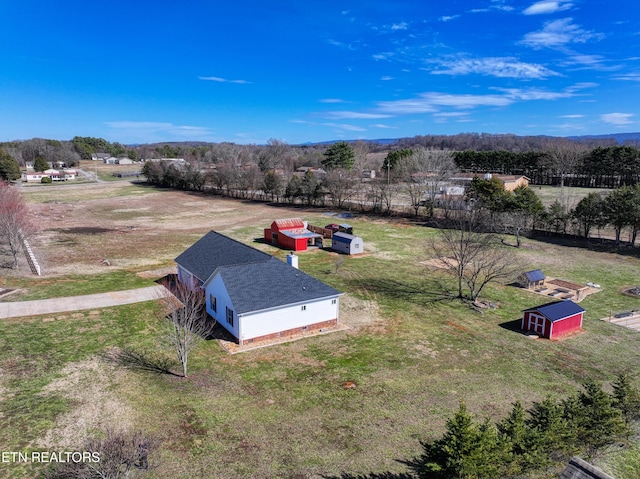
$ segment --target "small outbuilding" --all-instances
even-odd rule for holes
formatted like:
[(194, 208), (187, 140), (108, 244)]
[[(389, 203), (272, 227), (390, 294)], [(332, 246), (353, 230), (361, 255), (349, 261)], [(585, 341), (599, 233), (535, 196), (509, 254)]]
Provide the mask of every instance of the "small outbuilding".
[(583, 316), (585, 310), (571, 300), (562, 300), (564, 301), (553, 302), (545, 304), (532, 308), (523, 311), (523, 316), (521, 326), (522, 331), (532, 332), (544, 338), (551, 339), (555, 339), (563, 335), (580, 330), (582, 326)]
[(363, 253), (364, 251), (364, 244), (362, 238), (347, 233), (337, 232), (332, 235), (332, 249), (338, 252), (351, 255)]
[(522, 274), (520, 278), (520, 282), (523, 287), (528, 289), (532, 289), (544, 286), (544, 284), (546, 277), (540, 269), (529, 271)]
[(305, 251), (310, 246), (322, 247), (323, 235), (308, 230), (306, 224), (299, 218), (274, 220), (269, 228), (264, 228), (264, 241), (273, 245), (295, 251)]

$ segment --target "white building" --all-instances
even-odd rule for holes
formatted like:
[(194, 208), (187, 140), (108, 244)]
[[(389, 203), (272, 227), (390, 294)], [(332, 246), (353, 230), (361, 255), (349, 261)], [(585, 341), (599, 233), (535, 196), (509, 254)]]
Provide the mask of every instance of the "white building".
[(211, 231), (176, 258), (179, 281), (206, 290), (206, 312), (235, 337), (240, 345), (332, 327), (338, 324), (340, 292), (277, 258), (218, 233)]

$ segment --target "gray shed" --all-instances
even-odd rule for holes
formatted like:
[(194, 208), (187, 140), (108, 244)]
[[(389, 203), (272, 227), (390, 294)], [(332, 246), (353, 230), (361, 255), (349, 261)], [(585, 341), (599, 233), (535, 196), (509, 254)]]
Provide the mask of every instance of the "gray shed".
[(362, 238), (349, 234), (341, 232), (337, 232), (332, 234), (332, 249), (339, 252), (351, 255), (354, 254), (359, 254), (364, 252), (364, 244)]

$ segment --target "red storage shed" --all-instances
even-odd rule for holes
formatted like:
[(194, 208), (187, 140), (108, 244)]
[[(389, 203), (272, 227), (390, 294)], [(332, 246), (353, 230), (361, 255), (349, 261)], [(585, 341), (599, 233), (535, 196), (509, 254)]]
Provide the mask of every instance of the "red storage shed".
[(522, 311), (523, 313), (521, 330), (532, 332), (545, 338), (554, 339), (568, 333), (577, 331), (581, 329), (582, 324), (584, 309), (575, 303), (569, 300), (549, 303)]

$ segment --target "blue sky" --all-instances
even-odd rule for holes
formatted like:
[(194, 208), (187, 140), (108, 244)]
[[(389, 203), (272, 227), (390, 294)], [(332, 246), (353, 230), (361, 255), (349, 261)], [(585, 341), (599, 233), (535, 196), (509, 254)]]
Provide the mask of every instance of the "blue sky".
[(66, 140), (76, 135), (101, 137), (123, 143), (194, 140), (215, 142), (264, 143), (272, 137), (292, 144), (339, 139), (397, 138), (418, 135), (475, 132), (565, 136), (640, 131), (640, 5), (637, 0), (552, 0), (344, 1), (322, 0), (290, 1), (120, 0), (102, 1), (1, 0), (0, 5), (3, 26), (0, 30), (0, 141), (39, 137)]

